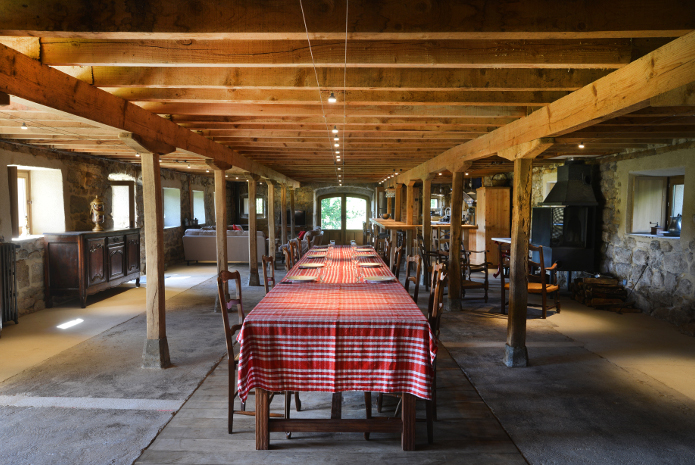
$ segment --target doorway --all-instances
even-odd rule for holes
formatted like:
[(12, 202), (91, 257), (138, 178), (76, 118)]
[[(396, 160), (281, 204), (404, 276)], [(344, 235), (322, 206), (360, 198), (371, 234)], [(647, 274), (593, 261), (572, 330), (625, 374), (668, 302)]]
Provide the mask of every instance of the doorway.
[(370, 204), (369, 199), (365, 196), (341, 194), (334, 194), (319, 198), (319, 215), (321, 228), (324, 232), (324, 244), (333, 240), (338, 245), (347, 245), (353, 240), (361, 245), (363, 241), (363, 223), (367, 221), (370, 215)]

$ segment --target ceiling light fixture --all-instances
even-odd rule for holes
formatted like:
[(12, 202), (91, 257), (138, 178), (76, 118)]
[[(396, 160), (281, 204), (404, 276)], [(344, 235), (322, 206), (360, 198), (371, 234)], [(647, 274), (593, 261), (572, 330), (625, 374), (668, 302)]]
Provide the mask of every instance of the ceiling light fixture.
[(332, 128), (332, 133), (335, 134), (339, 133), (338, 132), (337, 128), (335, 125), (333, 129)]
[(138, 153), (136, 153), (136, 157), (140, 157), (140, 154)]
[(28, 127), (27, 127), (25, 122), (24, 121), (21, 127), (22, 130), (28, 130)]
[(583, 141), (579, 143), (578, 147), (581, 149), (583, 149), (585, 146), (583, 142)]
[(330, 103), (336, 103), (337, 101), (337, 100), (333, 92), (332, 91), (328, 99), (329, 104)]
[(207, 170), (205, 171), (208, 173), (211, 171)]
[(443, 174), (441, 172), (437, 174), (440, 176)]
[(339, 170), (341, 170), (341, 167), (336, 168)]
[(190, 170), (191, 167), (190, 163), (189, 162), (187, 166)]
[(334, 145), (335, 147), (339, 147), (340, 146), (339, 143), (335, 143)]
[(334, 141), (339, 141), (339, 137), (337, 135), (335, 138), (334, 136)]
[(336, 154), (340, 154), (340, 151), (335, 151)]
[(238, 176), (234, 178), (237, 180), (240, 178)]
[(464, 175), (467, 176), (470, 174), (467, 172), (465, 172)]

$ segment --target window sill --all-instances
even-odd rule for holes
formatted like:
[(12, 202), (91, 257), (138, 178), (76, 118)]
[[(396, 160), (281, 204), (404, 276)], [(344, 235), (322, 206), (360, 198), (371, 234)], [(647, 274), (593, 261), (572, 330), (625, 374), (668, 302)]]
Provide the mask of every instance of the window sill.
[(39, 239), (44, 237), (43, 233), (40, 235), (31, 235), (14, 238), (12, 238), (12, 242), (20, 242), (34, 240)]
[(179, 225), (177, 226), (164, 226), (164, 230), (170, 229), (181, 228), (182, 226), (183, 225)]
[(660, 239), (677, 240), (681, 239), (681, 236), (672, 236), (658, 235), (654, 235), (646, 233), (631, 233), (627, 236), (638, 237), (653, 239)]

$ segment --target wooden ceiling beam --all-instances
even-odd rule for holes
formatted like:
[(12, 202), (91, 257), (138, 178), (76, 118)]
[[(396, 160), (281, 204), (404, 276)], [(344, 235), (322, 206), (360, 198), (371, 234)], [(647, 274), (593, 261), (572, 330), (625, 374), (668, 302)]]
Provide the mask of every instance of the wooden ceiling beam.
[(354, 41), (349, 44), (347, 65), (345, 61), (345, 40), (329, 41), (312, 41), (311, 53), (306, 39), (274, 41), (252, 40), (103, 40), (43, 38), (40, 43), (40, 55), (42, 63), (53, 66), (150, 66), (173, 67), (177, 66), (226, 67), (308, 67), (315, 63), (316, 67), (359, 68), (371, 67), (382, 68), (402, 67), (413, 68), (558, 68), (562, 69), (619, 68), (665, 44), (669, 39), (647, 39), (479, 40), (412, 40), (408, 41), (378, 40)]
[(451, 149), (398, 177), (397, 182), (404, 183), (411, 179), (421, 179), (428, 174), (442, 169), (452, 164), (484, 158), (514, 146), (545, 137), (557, 137), (647, 106), (651, 98), (695, 81), (695, 31), (673, 41), (640, 59), (581, 89), (525, 117), (471, 141)]
[(299, 184), (277, 172), (250, 160), (223, 146), (142, 109), (137, 106), (40, 63), (5, 46), (0, 45), (0, 91), (46, 106), (67, 114), (97, 122), (99, 124), (135, 134), (143, 139), (180, 148), (185, 151), (195, 153), (231, 164), (251, 172), (293, 185)]
[[(599, 9), (591, 2), (558, 2), (554, 0), (530, 0), (522, 2), (454, 2), (437, 0), (425, 3), (418, 0), (389, 0), (377, 3), (369, 0), (350, 1), (347, 31), (349, 40), (394, 39), (567, 39), (651, 37), (676, 37), (695, 29), (695, 5), (681, 0), (667, 0), (636, 2), (632, 0), (613, 0)], [(41, 0), (26, 0), (22, 2), (0, 2), (0, 35), (109, 39), (191, 39), (301, 40), (306, 38), (302, 13), (297, 4), (290, 2), (275, 2), (271, 4), (254, 0), (239, 0), (232, 2), (193, 2), (182, 0), (131, 0), (97, 1), (86, 10), (83, 2), (68, 0), (54, 0), (49, 9)], [(307, 4), (306, 11), (307, 26), (312, 39), (342, 40), (346, 34), (345, 0)]]
[[(320, 116), (323, 114), (321, 105), (300, 105), (280, 104), (266, 105), (238, 104), (170, 103), (142, 103), (139, 107), (156, 114), (187, 115), (207, 115), (280, 116), (290, 115), (303, 116)], [(527, 107), (503, 106), (458, 106), (436, 105), (391, 106), (383, 105), (351, 106), (350, 111), (351, 116), (390, 117), (394, 116), (429, 117), (469, 117), (498, 118), (521, 117), (527, 115)], [(342, 105), (324, 107), (325, 115), (340, 116), (344, 115)]]
[[(319, 68), (318, 73), (321, 86), (332, 91), (353, 90), (434, 91), (438, 90), (479, 91), (574, 91), (608, 74), (611, 70), (583, 69), (419, 69), (397, 68), (386, 69), (364, 68), (351, 69), (344, 78), (342, 68)], [(82, 67), (56, 67), (65, 73), (98, 87), (179, 88), (235, 89), (240, 88), (271, 89), (299, 89), (304, 88), (316, 90), (316, 79), (313, 68), (222, 68), (178, 67), (174, 68), (86, 66)]]
[[(341, 104), (345, 103), (349, 106), (374, 104), (389, 105), (424, 105), (431, 104), (464, 105), (527, 106), (544, 106), (568, 94), (570, 91), (556, 91), (552, 92), (534, 91), (396, 91), (350, 90), (333, 92)], [(212, 89), (190, 88), (122, 88), (102, 87), (102, 89), (134, 103), (152, 102), (169, 103), (224, 103), (265, 104), (320, 104), (319, 96), (315, 88), (283, 90), (273, 89)], [(331, 91), (321, 91), (324, 104), (328, 99)]]
[(212, 124), (233, 126), (238, 125), (251, 125), (282, 124), (295, 126), (299, 124), (320, 124), (325, 128), (326, 124), (333, 125), (339, 128), (351, 127), (357, 125), (377, 125), (382, 128), (391, 125), (439, 125), (492, 126), (500, 127), (518, 119), (517, 117), (495, 118), (442, 118), (398, 117), (353, 117), (347, 114), (345, 119), (341, 116), (328, 117), (326, 122), (323, 117), (301, 117), (283, 116), (277, 117), (198, 115), (169, 115), (170, 120), (186, 127), (207, 127)]

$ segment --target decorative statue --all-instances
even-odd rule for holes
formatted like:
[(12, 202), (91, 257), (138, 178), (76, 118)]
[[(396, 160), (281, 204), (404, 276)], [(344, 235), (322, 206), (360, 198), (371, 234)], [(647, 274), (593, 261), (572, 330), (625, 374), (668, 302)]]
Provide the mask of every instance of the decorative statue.
[(95, 226), (92, 231), (98, 232), (99, 231), (103, 231), (102, 223), (103, 224), (105, 220), (104, 207), (104, 203), (97, 194), (94, 200), (90, 204), (90, 209), (91, 221), (95, 223)]

